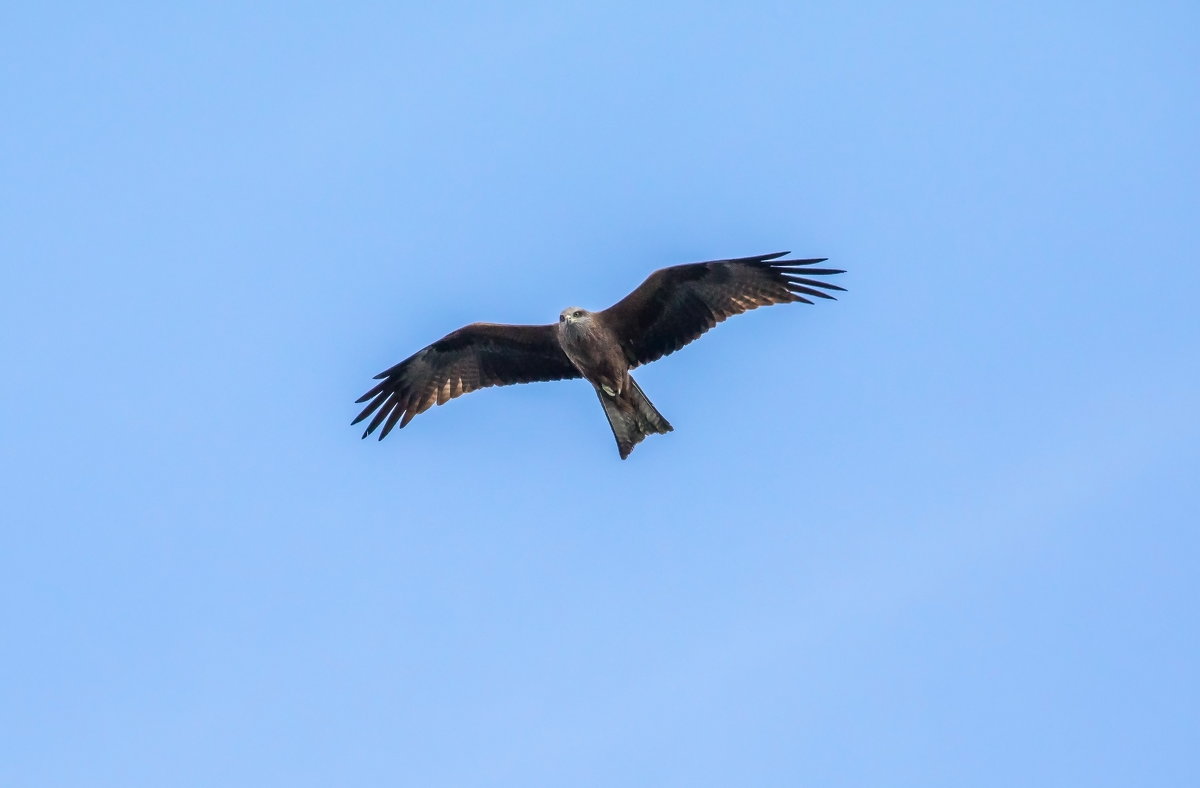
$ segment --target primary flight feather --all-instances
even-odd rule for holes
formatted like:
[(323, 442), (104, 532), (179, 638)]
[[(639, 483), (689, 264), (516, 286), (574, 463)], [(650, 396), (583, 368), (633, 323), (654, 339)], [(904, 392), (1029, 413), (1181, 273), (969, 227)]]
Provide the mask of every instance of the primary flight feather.
[(396, 426), (404, 427), (416, 414), (482, 387), (585, 377), (593, 385), (610, 424), (623, 460), (645, 436), (674, 430), (643, 394), (629, 371), (678, 350), (726, 318), (761, 306), (794, 302), (813, 303), (808, 297), (834, 299), (827, 291), (845, 289), (816, 277), (840, 274), (843, 270), (811, 267), (827, 259), (780, 260), (788, 251), (759, 256), (679, 265), (654, 271), (640, 286), (616, 304), (598, 313), (571, 306), (561, 312), (557, 324), (525, 325), (474, 323), (460, 328), (376, 376), (380, 382), (356, 401), (367, 404), (352, 423), (370, 418), (362, 437), (379, 430), (380, 441)]

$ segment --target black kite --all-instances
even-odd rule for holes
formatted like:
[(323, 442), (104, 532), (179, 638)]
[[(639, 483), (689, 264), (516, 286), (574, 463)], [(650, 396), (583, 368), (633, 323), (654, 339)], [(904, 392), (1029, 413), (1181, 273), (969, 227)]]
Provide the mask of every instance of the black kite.
[(654, 407), (630, 375), (630, 370), (676, 351), (726, 318), (762, 306), (793, 302), (814, 303), (804, 296), (834, 298), (823, 290), (845, 290), (837, 285), (806, 277), (840, 274), (842, 270), (810, 267), (827, 259), (780, 260), (788, 251), (752, 257), (679, 265), (655, 271), (633, 292), (606, 310), (595, 312), (573, 307), (563, 310), (556, 325), (520, 325), (474, 323), (458, 329), (376, 376), (380, 382), (356, 401), (368, 403), (352, 423), (356, 424), (373, 414), (363, 438), (382, 426), (380, 441), (396, 426), (404, 427), (416, 415), (459, 396), (484, 387), (585, 377), (593, 385), (611, 426), (623, 460), (647, 434), (671, 432), (673, 428)]

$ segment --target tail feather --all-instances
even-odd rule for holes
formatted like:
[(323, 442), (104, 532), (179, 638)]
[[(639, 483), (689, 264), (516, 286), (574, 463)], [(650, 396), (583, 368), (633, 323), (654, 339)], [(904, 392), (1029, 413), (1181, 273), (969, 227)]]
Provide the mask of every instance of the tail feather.
[(630, 377), (628, 386), (616, 397), (611, 397), (597, 387), (597, 393), (613, 432), (622, 459), (627, 458), (637, 444), (650, 434), (663, 434), (673, 431), (673, 427), (667, 421), (656, 409), (641, 390), (637, 383)]

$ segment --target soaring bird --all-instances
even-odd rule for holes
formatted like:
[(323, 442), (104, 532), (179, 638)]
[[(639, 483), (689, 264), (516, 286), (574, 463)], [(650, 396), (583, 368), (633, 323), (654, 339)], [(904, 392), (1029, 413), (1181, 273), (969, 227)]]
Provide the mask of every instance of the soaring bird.
[(842, 287), (814, 277), (842, 274), (843, 270), (812, 267), (828, 258), (785, 260), (790, 251), (756, 256), (677, 265), (655, 271), (637, 289), (609, 308), (595, 313), (575, 306), (562, 310), (556, 324), (532, 325), (473, 323), (454, 331), (374, 377), (380, 381), (356, 401), (366, 405), (351, 424), (370, 418), (362, 438), (379, 429), (380, 441), (397, 425), (403, 428), (419, 413), (477, 389), (500, 385), (583, 378), (592, 384), (609, 422), (622, 460), (649, 434), (663, 434), (674, 430), (637, 385), (629, 371), (680, 349), (726, 318), (766, 305), (797, 302), (814, 303), (805, 296), (834, 299), (827, 291), (844, 291)]

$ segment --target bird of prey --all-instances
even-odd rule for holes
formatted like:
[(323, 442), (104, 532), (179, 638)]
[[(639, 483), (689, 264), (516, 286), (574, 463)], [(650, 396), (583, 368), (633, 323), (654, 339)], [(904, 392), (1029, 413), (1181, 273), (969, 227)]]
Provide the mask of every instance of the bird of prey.
[(623, 460), (648, 434), (664, 434), (673, 430), (631, 377), (629, 371), (678, 350), (726, 318), (762, 306), (793, 302), (814, 303), (804, 296), (834, 299), (826, 290), (843, 291), (842, 287), (816, 278), (845, 272), (837, 269), (811, 267), (828, 258), (784, 260), (789, 251), (750, 257), (678, 265), (654, 271), (639, 287), (611, 307), (597, 313), (573, 306), (561, 311), (557, 324), (529, 325), (475, 323), (459, 328), (374, 377), (381, 381), (356, 401), (367, 404), (351, 424), (370, 418), (363, 439), (380, 427), (380, 441), (396, 426), (405, 427), (414, 416), (461, 395), (490, 386), (580, 378), (590, 381), (603, 407)]

